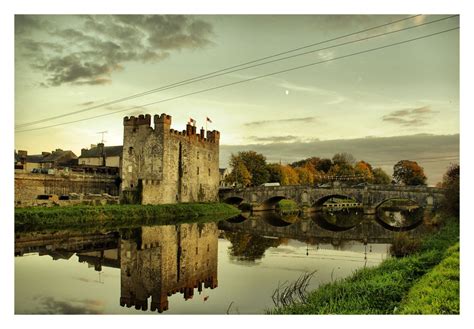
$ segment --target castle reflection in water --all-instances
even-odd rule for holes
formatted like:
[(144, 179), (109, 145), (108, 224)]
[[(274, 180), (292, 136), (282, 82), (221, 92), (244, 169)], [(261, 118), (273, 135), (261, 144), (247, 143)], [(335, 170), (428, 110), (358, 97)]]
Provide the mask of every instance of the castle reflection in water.
[[(138, 309), (162, 312), (168, 310), (168, 297), (178, 292), (184, 295), (184, 299), (192, 299), (196, 288), (199, 294), (205, 288), (213, 289), (217, 287), (217, 269), (218, 229), (216, 223), (195, 224), (189, 224), (154, 226), (145, 226), (133, 229), (123, 230), (119, 233), (101, 234), (78, 234), (75, 238), (73, 233), (67, 233), (67, 242), (65, 246), (64, 233), (58, 232), (56, 239), (54, 235), (48, 234), (47, 239), (43, 239), (37, 234), (23, 234), (17, 237), (15, 244), (15, 254), (20, 255), (31, 252), (37, 252), (41, 255), (50, 255), (53, 259), (70, 258), (75, 252), (79, 258), (79, 262), (86, 262), (97, 271), (102, 271), (102, 266), (120, 268), (121, 276), (121, 290), (120, 305)], [(147, 302), (151, 296), (151, 303)]]

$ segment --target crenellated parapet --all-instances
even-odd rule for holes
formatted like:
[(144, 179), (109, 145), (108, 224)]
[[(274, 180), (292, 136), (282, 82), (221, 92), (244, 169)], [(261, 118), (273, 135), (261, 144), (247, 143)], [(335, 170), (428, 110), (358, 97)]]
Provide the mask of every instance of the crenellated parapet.
[(207, 140), (213, 143), (217, 143), (218, 145), (220, 138), (220, 132), (216, 130), (211, 130), (213, 131), (207, 131)]
[(133, 116), (129, 117), (128, 116), (124, 117), (123, 122), (124, 126), (132, 126), (145, 125), (150, 126), (151, 124), (151, 116), (150, 114), (149, 114), (144, 115), (142, 114), (137, 117)]
[[(157, 114), (153, 115), (154, 130), (158, 132), (168, 133), (173, 136), (185, 136), (191, 139), (199, 141), (212, 143), (214, 144), (218, 144), (220, 139), (220, 135), (219, 131), (214, 130), (210, 131), (206, 131), (201, 127), (200, 132), (197, 131), (197, 127), (189, 123), (186, 124), (186, 129), (181, 131), (176, 130), (171, 128), (172, 120), (172, 116), (163, 113), (159, 115)], [(130, 126), (135, 127), (141, 125), (151, 126), (151, 114), (142, 115), (142, 114), (137, 117), (133, 116), (129, 117), (124, 117), (124, 126)]]
[(171, 116), (164, 113), (160, 114), (162, 115), (155, 114), (154, 116), (154, 120), (155, 130), (158, 131), (168, 132), (170, 129), (171, 124), (172, 122), (172, 118)]

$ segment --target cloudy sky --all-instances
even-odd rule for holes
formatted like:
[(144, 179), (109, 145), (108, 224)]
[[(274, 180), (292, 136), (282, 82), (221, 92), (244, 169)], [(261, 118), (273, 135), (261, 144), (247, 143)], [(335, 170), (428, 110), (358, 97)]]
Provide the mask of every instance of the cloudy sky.
[[(349, 146), (348, 140), (378, 141), (382, 138), (412, 135), (444, 136), (453, 148), (437, 153), (435, 139), (429, 139), (412, 156), (422, 153), (433, 162), (438, 156), (444, 169), (459, 150), (459, 30), (453, 30), (375, 51), (354, 54), (459, 27), (459, 18), (446, 15), (375, 15), (361, 16), (279, 15), (131, 16), (15, 15), (15, 149), (27, 149), (30, 154), (59, 148), (70, 149), (79, 154), (81, 148), (100, 141), (101, 136), (98, 132), (106, 130), (105, 139), (107, 145), (122, 145), (122, 117), (128, 115), (166, 113), (173, 116), (173, 128), (182, 130), (190, 117), (196, 119), (199, 127), (204, 126), (206, 117), (213, 119), (207, 128), (221, 130), (222, 157), (220, 165), (225, 165), (228, 151), (249, 148), (264, 149), (269, 159), (287, 162), (306, 156), (301, 153), (278, 154), (283, 147), (289, 151), (302, 144), (308, 151), (307, 157), (323, 152), (321, 141), (339, 141), (337, 149), (353, 153), (359, 158), (366, 155)], [(404, 146), (394, 137), (392, 153), (381, 152), (366, 160), (384, 163), (403, 155)], [(172, 88), (171, 84), (224, 69), (234, 67), (225, 74)], [(396, 23), (342, 38), (338, 37), (392, 22)], [(234, 66), (272, 56), (249, 65), (254, 67), (245, 69)], [(304, 67), (256, 79), (260, 76), (295, 68)], [(140, 97), (130, 97), (150, 90), (154, 91)]]

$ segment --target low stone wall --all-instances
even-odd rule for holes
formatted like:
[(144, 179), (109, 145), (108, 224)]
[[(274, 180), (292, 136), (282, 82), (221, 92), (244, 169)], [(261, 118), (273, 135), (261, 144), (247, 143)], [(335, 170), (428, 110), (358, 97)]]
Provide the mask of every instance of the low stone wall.
[(106, 175), (77, 174), (61, 175), (34, 174), (32, 173), (15, 173), (15, 205), (17, 206), (23, 203), (30, 203), (34, 200), (36, 200), (38, 195), (49, 194), (54, 194), (59, 196), (63, 195), (67, 195), (71, 193), (84, 194), (101, 194), (105, 193), (114, 196), (119, 196), (119, 190), (115, 184), (115, 177)]

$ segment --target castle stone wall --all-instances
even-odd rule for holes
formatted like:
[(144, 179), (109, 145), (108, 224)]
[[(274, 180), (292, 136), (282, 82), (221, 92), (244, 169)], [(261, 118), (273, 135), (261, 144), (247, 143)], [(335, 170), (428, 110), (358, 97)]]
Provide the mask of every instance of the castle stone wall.
[(122, 174), (122, 191), (140, 193), (142, 204), (149, 204), (208, 201), (218, 201), (219, 173), (219, 141), (220, 135), (218, 131), (208, 131), (207, 135), (202, 128), (198, 134), (195, 127), (188, 124), (185, 131), (178, 131), (171, 129), (171, 116), (164, 114), (153, 116), (154, 128), (151, 127), (151, 116), (147, 114), (136, 117), (124, 117), (124, 144)]
[(18, 204), (36, 199), (38, 195), (47, 194), (66, 195), (70, 193), (74, 193), (85, 194), (89, 193), (96, 194), (107, 193), (111, 195), (118, 195), (118, 189), (115, 183), (115, 177), (111, 176), (83, 174), (57, 175), (53, 175), (26, 173), (15, 173), (15, 203)]

